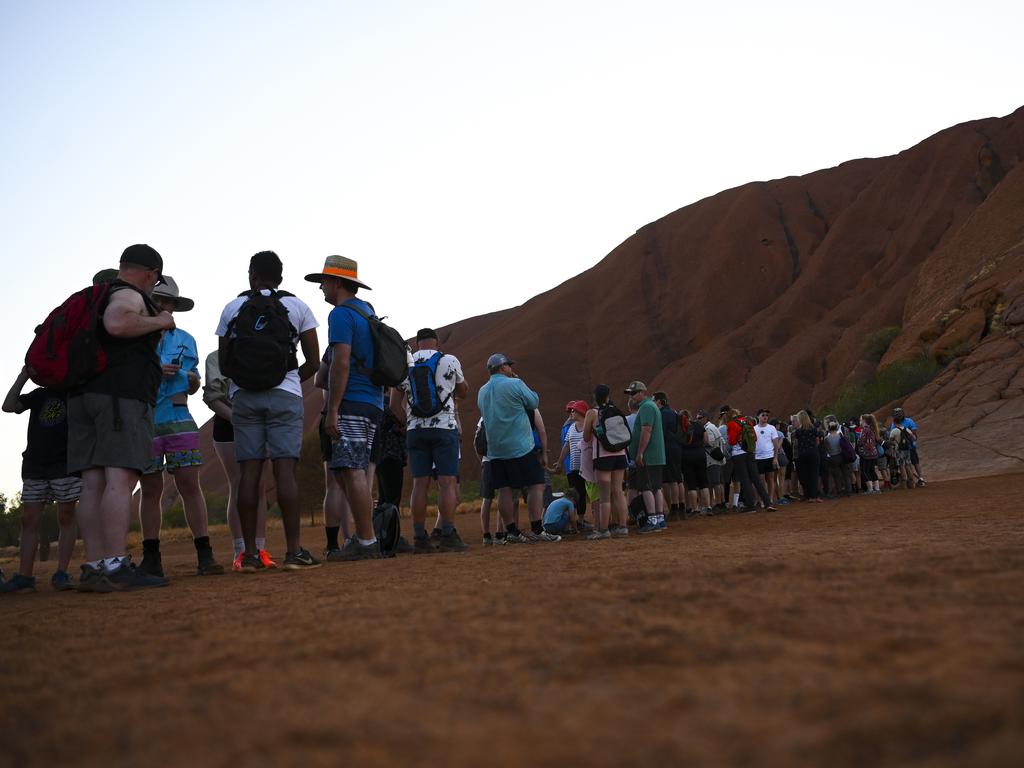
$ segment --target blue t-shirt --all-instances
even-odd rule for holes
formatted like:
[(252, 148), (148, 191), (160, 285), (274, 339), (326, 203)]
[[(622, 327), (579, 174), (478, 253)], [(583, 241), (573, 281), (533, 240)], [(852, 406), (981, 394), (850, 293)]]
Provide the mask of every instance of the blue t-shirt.
[(367, 404), (383, 410), (383, 387), (376, 386), (371, 382), (367, 372), (372, 369), (374, 362), (374, 351), (368, 322), (355, 312), (345, 308), (346, 303), (357, 306), (369, 315), (375, 315), (372, 306), (356, 297), (332, 309), (328, 319), (328, 344), (348, 344), (351, 348), (350, 369), (348, 381), (342, 400)]
[(195, 339), (187, 332), (178, 328), (164, 332), (158, 347), (161, 365), (175, 363), (181, 366), (177, 374), (171, 378), (163, 377), (159, 386), (154, 414), (154, 423), (161, 424), (177, 419), (170, 397), (180, 393), (187, 393), (189, 389), (188, 372), (193, 371), (198, 374), (198, 354)]
[[(560, 434), (560, 442), (561, 446), (564, 446), (566, 441), (569, 430), (572, 426), (572, 422), (567, 422), (562, 428)], [(563, 461), (563, 466), (565, 474), (568, 475), (571, 470), (571, 451), (566, 453), (566, 457)]]
[(543, 517), (542, 526), (555, 528), (567, 525), (571, 517), (574, 507), (573, 503), (569, 499), (563, 498), (553, 500), (548, 506)]

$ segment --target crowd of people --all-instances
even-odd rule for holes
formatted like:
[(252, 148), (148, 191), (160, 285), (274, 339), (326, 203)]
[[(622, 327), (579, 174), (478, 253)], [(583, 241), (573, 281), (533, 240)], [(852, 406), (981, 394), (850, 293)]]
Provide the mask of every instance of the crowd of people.
[[(193, 537), (198, 576), (220, 575), (226, 570), (214, 555), (199, 472), (204, 460), (188, 398), (198, 393), (213, 413), (213, 448), (229, 482), (227, 519), (233, 543), (230, 570), (241, 574), (318, 568), (326, 561), (375, 559), (398, 552), (420, 555), (468, 550), (454, 522), (460, 493), (462, 428), (458, 406), (470, 391), (460, 360), (440, 350), (436, 331), (423, 327), (409, 351), (361, 297), (357, 262), (335, 255), (304, 279), (318, 284), (330, 309), (326, 351), (321, 357), (314, 312), (302, 300), (282, 289), (283, 263), (272, 250), (250, 258), (247, 289), (226, 303), (217, 326), (218, 348), (206, 357), (203, 377), (195, 338), (178, 326), (179, 315), (193, 309), (154, 248), (139, 243), (124, 250), (118, 268), (97, 272), (92, 287), (72, 296), (41, 325), (24, 367), (3, 402), (4, 411), (30, 414), (24, 456), (19, 570), (7, 581), (0, 571), (0, 593), (35, 591), (34, 562), (45, 504), (57, 503), (60, 530), (54, 589), (101, 593), (166, 586), (160, 541), (164, 485), (172, 479)], [(923, 485), (916, 448), (917, 425), (897, 407), (886, 429), (870, 414), (842, 422), (830, 415), (818, 420), (808, 408), (780, 422), (762, 408), (753, 419), (726, 405), (717, 414), (673, 410), (665, 392), (653, 392), (639, 379), (624, 386), (621, 410), (607, 385), (595, 386), (591, 399), (567, 402), (557, 458), (552, 462), (538, 395), (518, 377), (513, 359), (496, 352), (485, 362), (489, 377), (477, 394), (480, 419), (472, 441), (480, 462), (482, 543), (486, 546), (560, 542), (567, 534), (595, 540), (663, 531), (671, 520), (730, 512), (776, 511), (780, 504)], [(325, 479), (323, 555), (317, 558), (302, 544), (296, 471), (304, 435), (302, 383), (311, 377), (323, 393), (319, 432)], [(412, 540), (381, 543), (374, 525), (375, 509), (401, 506), (405, 466), (411, 473)], [(266, 479), (273, 474), (286, 543), (280, 567), (267, 550)], [(142, 535), (142, 560), (136, 565), (126, 550), (132, 515), (138, 514)], [(85, 546), (77, 582), (68, 571), (79, 532)], [(427, 531), (430, 484), (436, 486), (438, 514)], [(570, 490), (554, 494), (550, 475), (563, 471)], [(54, 336), (68, 334), (66, 354), (54, 355)], [(529, 525), (520, 526), (520, 501), (526, 506)], [(41, 374), (58, 357), (59, 374)], [(42, 386), (25, 394), (30, 378)]]

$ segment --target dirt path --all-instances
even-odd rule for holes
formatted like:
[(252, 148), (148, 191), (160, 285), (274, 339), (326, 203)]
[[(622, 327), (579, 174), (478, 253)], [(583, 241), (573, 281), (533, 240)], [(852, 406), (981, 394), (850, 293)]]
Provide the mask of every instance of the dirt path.
[[(1024, 474), (930, 485), (924, 489), (817, 505), (792, 505), (777, 513), (687, 521), (663, 534), (619, 540), (486, 549), (476, 545), (469, 553), (328, 566), (310, 573), (194, 578), (189, 544), (173, 543), (164, 556), (174, 583), (168, 589), (115, 595), (40, 594), (7, 596), (0, 602), (4, 641), (0, 664), (0, 765), (157, 765), (235, 766), (292, 765), (597, 766), (715, 764), (766, 765), (1018, 765), (1024, 743)], [(475, 546), (477, 525), (467, 516), (459, 525)], [(320, 549), (323, 533), (305, 528), (306, 542)]]

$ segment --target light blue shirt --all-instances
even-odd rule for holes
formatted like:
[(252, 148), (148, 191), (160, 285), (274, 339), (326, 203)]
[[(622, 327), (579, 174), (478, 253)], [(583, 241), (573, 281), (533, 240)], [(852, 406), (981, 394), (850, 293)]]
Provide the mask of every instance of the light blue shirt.
[(492, 374), (487, 384), (482, 387), (478, 395), (478, 406), (484, 421), (487, 437), (489, 459), (515, 459), (528, 454), (534, 449), (533, 426), (526, 411), (536, 409), (539, 405), (539, 395), (527, 387), (521, 380), (499, 374)]
[(554, 499), (548, 506), (543, 516), (542, 525), (554, 527), (563, 527), (567, 525), (570, 520), (574, 507), (573, 503), (569, 500), (565, 498)]
[(181, 366), (179, 372), (172, 377), (163, 377), (158, 391), (156, 406), (154, 410), (154, 422), (160, 424), (177, 419), (170, 399), (173, 395), (189, 391), (188, 371), (194, 371), (198, 376), (198, 354), (195, 340), (190, 334), (178, 328), (164, 332), (158, 348), (161, 365), (175, 363)]

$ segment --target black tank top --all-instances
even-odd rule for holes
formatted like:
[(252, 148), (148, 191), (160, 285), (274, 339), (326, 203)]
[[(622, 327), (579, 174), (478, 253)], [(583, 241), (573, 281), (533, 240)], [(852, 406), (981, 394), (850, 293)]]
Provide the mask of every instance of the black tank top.
[[(160, 331), (134, 338), (118, 338), (108, 334), (101, 321), (98, 337), (107, 355), (107, 368), (81, 387), (81, 392), (106, 394), (121, 398), (139, 400), (154, 406), (161, 379), (161, 366), (157, 350), (161, 335)], [(146, 309), (151, 317), (159, 313), (150, 298), (133, 286), (119, 280), (112, 283), (110, 295), (119, 290), (134, 290), (143, 297)]]

